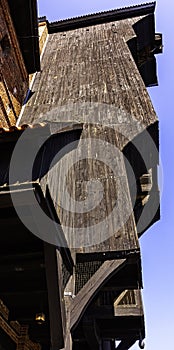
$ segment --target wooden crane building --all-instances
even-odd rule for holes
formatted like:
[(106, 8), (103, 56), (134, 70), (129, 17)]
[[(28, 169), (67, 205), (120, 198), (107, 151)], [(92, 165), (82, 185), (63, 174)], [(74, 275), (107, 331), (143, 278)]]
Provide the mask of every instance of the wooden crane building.
[(162, 52), (162, 35), (155, 32), (155, 2), (49, 23), (45, 16), (38, 19), (36, 0), (0, 0), (0, 146), (1, 152), (0, 175), (0, 224), (1, 228), (0, 243), (0, 349), (33, 350), (114, 350), (127, 350), (138, 340), (140, 348), (144, 348), (145, 326), (141, 290), (143, 286), (139, 237), (154, 223), (159, 219), (159, 194), (157, 180), (158, 154), (158, 120), (146, 88), (157, 85), (156, 62), (155, 55)]

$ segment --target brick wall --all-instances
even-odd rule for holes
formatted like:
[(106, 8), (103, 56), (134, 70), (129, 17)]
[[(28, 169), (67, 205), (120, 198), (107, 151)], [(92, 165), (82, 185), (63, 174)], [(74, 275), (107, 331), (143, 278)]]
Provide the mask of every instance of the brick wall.
[(17, 39), (11, 18), (8, 6), (7, 0), (1, 0), (0, 5), (0, 127), (8, 127), (12, 125), (15, 125), (28, 89), (29, 84), (29, 80)]

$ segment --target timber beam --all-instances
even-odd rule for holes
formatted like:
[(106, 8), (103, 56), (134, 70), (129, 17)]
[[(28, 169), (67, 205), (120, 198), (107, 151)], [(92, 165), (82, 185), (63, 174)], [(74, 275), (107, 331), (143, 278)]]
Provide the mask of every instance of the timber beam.
[(62, 288), (60, 279), (59, 278), (59, 271), (60, 267), (58, 263), (56, 248), (54, 246), (44, 242), (45, 264), (46, 274), (48, 294), (49, 310), (50, 325), (51, 345), (51, 350), (56, 350), (64, 348), (63, 320), (64, 316), (62, 310), (62, 297), (61, 292)]

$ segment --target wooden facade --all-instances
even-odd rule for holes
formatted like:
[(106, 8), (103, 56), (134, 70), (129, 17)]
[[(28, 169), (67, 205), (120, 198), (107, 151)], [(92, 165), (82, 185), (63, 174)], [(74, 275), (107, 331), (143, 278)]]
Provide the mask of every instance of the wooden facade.
[[(41, 51), (44, 47), (41, 63), (41, 70), (33, 79), (32, 88), (16, 126), (7, 130), (1, 128), (0, 141), (1, 156), (0, 181), (0, 222), (7, 235), (0, 237), (1, 261), (0, 275), (3, 282), (0, 288), (0, 297), (9, 307), (12, 321), (16, 320), (29, 327), (28, 332), (33, 341), (40, 344), (42, 349), (87, 350), (128, 350), (138, 339), (140, 348), (144, 348), (143, 341), (145, 334), (144, 315), (141, 294), (142, 284), (141, 257), (139, 238), (155, 221), (159, 220), (159, 194), (157, 180), (158, 152), (158, 120), (146, 88), (157, 84), (156, 65), (155, 54), (162, 52), (162, 35), (155, 33), (154, 12), (156, 3), (151, 3), (57, 22), (50, 23), (44, 18), (40, 19)], [(43, 320), (39, 325), (34, 316), (39, 313)], [(28, 50), (35, 46), (35, 42), (28, 42)], [(121, 341), (117, 348), (116, 341)], [(11, 3), (11, 11), (15, 10)], [(41, 216), (40, 211), (47, 215)], [(31, 69), (32, 59), (29, 63)]]

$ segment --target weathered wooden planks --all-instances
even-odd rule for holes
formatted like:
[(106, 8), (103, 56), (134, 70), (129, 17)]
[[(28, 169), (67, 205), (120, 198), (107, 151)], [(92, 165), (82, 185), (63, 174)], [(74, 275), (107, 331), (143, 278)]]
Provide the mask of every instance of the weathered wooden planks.
[(117, 273), (119, 269), (121, 269), (126, 261), (126, 259), (121, 259), (119, 260), (105, 261), (104, 263), (92, 277), (85, 285), (80, 291), (72, 302), (71, 305), (71, 327), (69, 328), (73, 328), (79, 320), (81, 316), (85, 311), (87, 307), (96, 294), (97, 292), (108, 279), (112, 277), (112, 275)]
[[(68, 31), (50, 34), (42, 62), (42, 72), (37, 74), (33, 88), (34, 93), (26, 106), (21, 120), (21, 124), (25, 122), (35, 123), (39, 121), (78, 123), (83, 123), (83, 129), (79, 145), (76, 152), (72, 152), (54, 167), (42, 181), (43, 185), (46, 181), (68, 243), (71, 248), (78, 248), (80, 252), (113, 251), (125, 251), (139, 248), (130, 195), (123, 155), (113, 151), (114, 147), (120, 151), (133, 139), (150, 125), (154, 125), (157, 119), (145, 86), (127, 44), (128, 40), (136, 37), (132, 26), (144, 17), (138, 17)], [(66, 188), (69, 195), (66, 200), (66, 192), (61, 190), (66, 178)], [(112, 169), (104, 163), (106, 159), (112, 165)], [(103, 144), (103, 148), (96, 145), (96, 141)], [(103, 196), (100, 202), (100, 193), (103, 189)], [(94, 189), (89, 189), (88, 185), (92, 185)], [(84, 206), (88, 199), (88, 208)], [(111, 221), (107, 220), (111, 214)]]
[[(35, 122), (41, 119), (52, 120), (67, 120), (88, 121), (113, 124), (128, 123), (133, 119), (141, 122), (147, 126), (156, 121), (156, 116), (145, 86), (127, 45), (125, 41), (136, 36), (132, 28), (132, 24), (136, 22), (139, 18), (132, 20), (125, 20), (93, 26), (89, 28), (81, 28), (71, 31), (60, 33), (50, 34), (45, 53), (42, 62), (42, 72), (37, 74), (33, 88), (34, 93), (27, 105), (24, 112), (21, 122)], [(107, 116), (101, 113), (102, 109), (97, 110), (95, 103), (102, 104), (113, 107)], [(123, 120), (119, 121), (119, 115)], [(89, 102), (89, 106), (84, 105)]]

